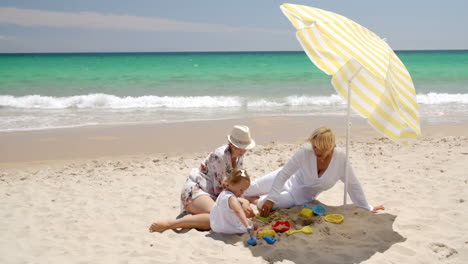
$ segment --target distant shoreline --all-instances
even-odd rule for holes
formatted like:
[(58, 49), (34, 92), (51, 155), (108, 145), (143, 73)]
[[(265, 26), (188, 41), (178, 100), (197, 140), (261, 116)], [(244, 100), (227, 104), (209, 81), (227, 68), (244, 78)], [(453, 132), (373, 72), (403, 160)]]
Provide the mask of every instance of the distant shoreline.
[[(175, 154), (199, 152), (207, 152), (219, 145), (227, 142), (226, 137), (233, 125), (241, 124), (249, 126), (258, 145), (267, 145), (273, 142), (284, 143), (302, 144), (312, 131), (320, 125), (325, 125), (331, 128), (337, 136), (338, 145), (343, 146), (346, 134), (345, 125), (346, 119), (342, 117), (297, 116), (293, 117), (276, 116), (266, 117), (172, 123), (119, 125), (103, 125), (71, 128), (8, 132), (0, 132), (0, 164), (32, 161), (81, 159), (120, 156), (148, 155), (162, 153)], [(468, 123), (450, 124), (429, 124), (423, 123), (421, 139), (439, 136), (465, 136), (468, 129)], [(365, 142), (373, 138), (390, 141), (376, 131), (361, 118), (352, 118), (351, 143)]]
[[(184, 55), (191, 54), (253, 54), (258, 53), (267, 54), (276, 53), (274, 54), (283, 53), (304, 53), (304, 50), (295, 50), (293, 51), (130, 51), (126, 52), (120, 51), (115, 52), (113, 51), (83, 52), (33, 52), (7, 53), (0, 53), (0, 56), (7, 55), (88, 55), (126, 55), (133, 54), (137, 55), (162, 54), (168, 55), (167, 54), (179, 55), (178, 54)], [(428, 53), (435, 52), (468, 52), (468, 49), (430, 49), (426, 50), (393, 50), (397, 53), (414, 52)]]

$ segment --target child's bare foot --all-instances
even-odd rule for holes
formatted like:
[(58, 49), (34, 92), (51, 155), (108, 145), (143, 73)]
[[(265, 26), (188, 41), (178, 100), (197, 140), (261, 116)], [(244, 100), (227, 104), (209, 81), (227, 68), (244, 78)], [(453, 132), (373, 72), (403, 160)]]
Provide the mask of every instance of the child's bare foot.
[(149, 231), (152, 232), (162, 232), (170, 228), (169, 222), (167, 221), (157, 221), (159, 222), (155, 222), (150, 226)]

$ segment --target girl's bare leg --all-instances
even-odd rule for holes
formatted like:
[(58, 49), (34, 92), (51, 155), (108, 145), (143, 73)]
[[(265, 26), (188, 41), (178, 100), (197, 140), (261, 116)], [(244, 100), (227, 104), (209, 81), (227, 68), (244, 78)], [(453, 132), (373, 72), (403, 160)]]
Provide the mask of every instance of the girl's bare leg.
[(149, 229), (150, 232), (162, 232), (168, 229), (189, 228), (195, 228), (201, 230), (210, 230), (210, 219), (209, 214), (214, 204), (213, 200), (210, 196), (206, 195), (201, 195), (193, 200), (186, 208), (187, 212), (191, 214), (178, 219), (172, 220), (167, 220), (157, 221), (152, 224)]

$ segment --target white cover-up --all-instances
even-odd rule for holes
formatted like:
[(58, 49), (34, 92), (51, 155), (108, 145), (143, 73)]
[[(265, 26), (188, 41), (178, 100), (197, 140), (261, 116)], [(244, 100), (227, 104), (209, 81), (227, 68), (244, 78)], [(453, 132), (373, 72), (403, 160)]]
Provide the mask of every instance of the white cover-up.
[(213, 200), (223, 191), (222, 184), (223, 180), (230, 175), (235, 168), (243, 168), (243, 156), (238, 158), (235, 167), (232, 166), (231, 159), (231, 154), (229, 149), (229, 145), (224, 145), (219, 147), (209, 154), (200, 165), (199, 168), (192, 169), (189, 176), (183, 186), (181, 192), (181, 211), (185, 210), (187, 205), (200, 195), (209, 195)]
[[(263, 204), (267, 200), (272, 200), (275, 204), (273, 208), (287, 208), (296, 205), (301, 205), (312, 201), (322, 192), (331, 188), (340, 180), (344, 182), (345, 178), (345, 173), (346, 155), (339, 149), (335, 147), (329, 166), (320, 177), (318, 177), (317, 168), (317, 159), (310, 142), (302, 146), (291, 158), (284, 167), (273, 172), (252, 182), (249, 188), (244, 192), (244, 196), (254, 196), (263, 195), (259, 200), (259, 205)], [(349, 164), (348, 179), (348, 194), (355, 205), (370, 211), (374, 208), (368, 204), (361, 186)]]

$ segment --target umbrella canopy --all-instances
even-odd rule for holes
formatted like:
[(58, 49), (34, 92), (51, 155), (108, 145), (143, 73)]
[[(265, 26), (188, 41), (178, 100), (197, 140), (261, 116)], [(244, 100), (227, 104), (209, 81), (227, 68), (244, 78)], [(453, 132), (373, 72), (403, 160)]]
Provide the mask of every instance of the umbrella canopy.
[(421, 134), (418, 106), (415, 99), (416, 95), (411, 76), (404, 65), (386, 42), (366, 28), (343, 16), (327, 11), (302, 5), (284, 4), (280, 8), (297, 30), (296, 35), (305, 52), (315, 65), (329, 75), (333, 75), (332, 84), (335, 89), (348, 103), (355, 111), (368, 120), (368, 123), (381, 133), (396, 142), (406, 144)]
[(282, 4), (281, 9), (297, 30), (296, 35), (305, 52), (315, 65), (327, 74), (332, 76), (332, 84), (337, 92), (348, 102), (348, 120), (346, 144), (346, 155), (344, 199), (344, 205), (346, 205), (348, 184), (349, 142), (350, 127), (349, 122), (350, 111), (351, 107), (363, 117), (367, 119), (368, 123), (381, 133), (396, 142), (406, 144), (421, 134), (418, 106), (416, 102), (416, 95), (413, 83), (409, 73), (406, 68), (386, 42), (366, 28), (343, 16), (327, 11), (306, 6), (290, 4)]

